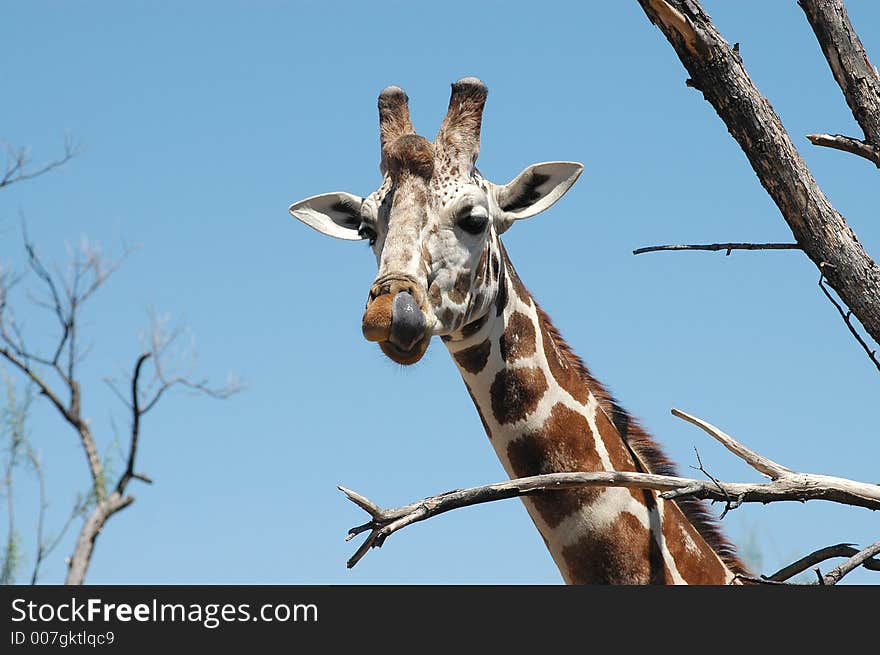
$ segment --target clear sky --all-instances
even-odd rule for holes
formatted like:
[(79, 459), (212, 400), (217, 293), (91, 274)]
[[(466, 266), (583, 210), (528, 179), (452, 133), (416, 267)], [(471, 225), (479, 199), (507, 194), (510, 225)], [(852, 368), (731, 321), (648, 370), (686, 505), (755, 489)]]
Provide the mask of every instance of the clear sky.
[[(668, 411), (675, 406), (711, 421), (756, 450), (795, 469), (877, 482), (880, 445), (876, 428), (880, 377), (817, 287), (816, 268), (799, 252), (630, 254), (638, 246), (670, 242), (789, 241), (791, 233), (713, 109), (684, 82), (687, 74), (662, 34), (648, 22), (636, 2), (448, 2), (439, 3), (231, 2), (49, 2), (3, 3), (0, 138), (31, 149), (36, 164), (59, 154), (66, 133), (84, 147), (81, 155), (56, 172), (0, 191), (0, 262), (24, 270), (20, 215), (45, 259), (63, 262), (67, 246), (86, 236), (112, 253), (131, 243), (139, 249), (86, 309), (84, 330), (93, 347), (83, 367), (84, 409), (105, 453), (126, 433), (127, 415), (102, 378), (130, 372), (151, 307), (190, 327), (203, 376), (222, 382), (230, 371), (245, 379), (247, 390), (225, 402), (175, 393), (144, 420), (139, 466), (156, 484), (131, 484), (136, 503), (112, 519), (98, 540), (89, 583), (558, 583), (561, 579), (519, 500), (461, 510), (405, 529), (349, 572), (344, 563), (356, 546), (343, 535), (366, 517), (334, 488), (342, 483), (390, 507), (449, 489), (492, 482), (505, 477), (447, 351), (436, 341), (420, 364), (403, 370), (360, 336), (360, 317), (376, 263), (366, 244), (329, 240), (290, 218), (286, 206), (306, 196), (337, 189), (365, 195), (379, 184), (376, 96), (389, 83), (406, 88), (416, 129), (432, 138), (446, 110), (450, 83), (466, 75), (480, 76), (491, 89), (484, 116), (480, 169), (495, 182), (506, 182), (528, 164), (550, 160), (581, 160), (585, 174), (563, 200), (542, 216), (515, 226), (504, 239), (519, 274), (575, 349), (690, 475), (696, 445), (708, 470), (725, 481), (759, 480), (757, 474)], [(803, 134), (820, 131), (862, 136), (795, 1), (704, 2), (726, 39), (738, 42), (747, 70), (780, 115), (823, 189), (875, 258), (880, 255), (877, 170), (861, 158), (809, 145)], [(813, 502), (742, 507), (723, 520), (733, 540), (762, 555), (764, 573), (819, 547), (839, 542), (871, 543), (878, 538), (876, 517), (866, 510)], [(39, 398), (29, 428), (45, 462), (51, 504), (47, 528), (56, 531), (87, 475), (77, 438)], [(880, 3), (849, 0), (850, 15), (875, 64), (880, 64)], [(17, 490), (23, 544), (32, 556), (35, 486), (25, 478)], [(42, 582), (62, 582), (73, 531), (43, 570)], [(54, 336), (33, 308), (19, 308), (37, 344)], [(876, 574), (854, 573), (851, 581), (877, 582)]]

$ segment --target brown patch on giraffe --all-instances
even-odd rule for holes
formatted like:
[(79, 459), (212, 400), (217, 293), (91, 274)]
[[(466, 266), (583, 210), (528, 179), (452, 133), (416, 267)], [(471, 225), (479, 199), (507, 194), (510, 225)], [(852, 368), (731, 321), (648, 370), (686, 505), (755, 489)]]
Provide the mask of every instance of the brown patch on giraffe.
[(503, 266), (500, 270), (500, 276), (498, 282), (498, 289), (496, 295), (496, 299), (495, 303), (496, 307), (496, 316), (501, 316), (508, 302), (508, 293), (506, 277), (504, 273), (505, 269)]
[(457, 304), (463, 304), (471, 285), (471, 279), (468, 271), (461, 271), (458, 275), (452, 289), (448, 293), (448, 298), (453, 302)]
[(531, 319), (523, 313), (516, 311), (509, 318), (504, 332), (499, 339), (499, 345), (501, 356), (506, 362), (511, 363), (517, 360), (534, 354), (536, 350), (536, 333)]
[(516, 294), (523, 303), (528, 306), (531, 302), (531, 295), (522, 282), (515, 270), (512, 266), (508, 266), (508, 270), (510, 274), (510, 279), (514, 290)]
[(487, 436), (491, 441), (492, 435), (488, 425), (485, 418), (475, 397), (472, 390), (465, 380), (465, 385), (473, 403), (477, 410), (479, 417)]
[(493, 253), (491, 260), (491, 276), (493, 280), (498, 278), (499, 272), (499, 257)]
[[(548, 332), (552, 337), (558, 352), (571, 369), (575, 371), (598, 401), (606, 417), (610, 420), (628, 449), (637, 455), (636, 466), (638, 470), (669, 476), (677, 475), (676, 468), (653, 439), (641, 426), (638, 420), (621, 407), (604, 385), (595, 378), (583, 362), (570, 348), (553, 325), (546, 313), (536, 304), (546, 352)], [(717, 521), (703, 501), (692, 497), (676, 499), (676, 504), (700, 536), (734, 573), (749, 574), (748, 570), (736, 555), (736, 550), (721, 531)]]
[(464, 349), (454, 353), (454, 357), (460, 366), (470, 373), (476, 374), (483, 370), (488, 360), (491, 348), (491, 342), (487, 339), (481, 343)]
[[(663, 502), (662, 527), (667, 547), (679, 572), (686, 582), (691, 585), (708, 584), (718, 585), (727, 583), (725, 568), (711, 548), (690, 523), (686, 521), (680, 509), (672, 502)], [(693, 548), (688, 547), (688, 542), (693, 544)]]
[(428, 293), (428, 299), (431, 305), (434, 309), (438, 309), (442, 304), (442, 296), (440, 286), (437, 282), (432, 282), (429, 288)]
[(440, 318), (443, 324), (448, 327), (451, 327), (454, 319), (454, 312), (449, 308), (445, 308), (441, 314)]
[[(657, 580), (660, 576), (652, 574), (651, 551), (653, 538), (649, 530), (644, 527), (637, 517), (628, 512), (622, 512), (607, 526), (599, 530), (594, 530), (574, 543), (562, 549), (562, 556), (565, 562), (570, 582), (574, 584), (648, 584)], [(660, 570), (666, 571), (661, 565)]]
[(548, 388), (548, 383), (542, 371), (537, 368), (519, 368), (517, 369), (502, 369), (496, 376), (490, 388), (491, 404), (496, 419), (500, 424), (512, 423), (522, 419), (535, 410), (540, 400)]
[[(507, 449), (507, 456), (511, 466), (517, 477), (572, 471), (593, 471), (602, 470), (602, 463), (595, 446), (595, 438), (585, 417), (558, 402), (552, 409), (549, 416), (540, 430), (527, 433), (511, 442)], [(603, 492), (598, 487), (568, 490), (546, 491), (533, 494), (531, 499), (542, 518), (550, 528), (555, 528), (567, 517), (583, 506), (595, 500)]]
[(552, 325), (544, 312), (538, 309), (538, 320), (541, 329), (544, 353), (551, 373), (560, 386), (571, 395), (574, 399), (583, 404), (588, 402), (590, 394), (590, 389), (586, 381), (582, 378), (577, 369), (568, 359), (564, 348), (560, 347), (561, 338)]
[[(600, 437), (606, 448), (613, 470), (625, 472), (632, 472), (638, 470), (628, 448), (614, 425), (603, 410), (597, 406), (595, 413), (595, 423)], [(635, 498), (640, 502), (644, 502), (641, 490), (631, 489)]]

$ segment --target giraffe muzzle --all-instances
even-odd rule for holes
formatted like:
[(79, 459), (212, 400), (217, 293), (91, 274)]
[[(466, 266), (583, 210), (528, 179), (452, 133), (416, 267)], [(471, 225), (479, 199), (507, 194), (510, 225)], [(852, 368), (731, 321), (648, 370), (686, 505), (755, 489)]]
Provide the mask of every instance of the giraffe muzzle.
[(373, 284), (362, 323), (362, 330), (365, 338), (369, 341), (378, 342), (384, 353), (393, 360), (401, 364), (410, 364), (420, 360), (426, 350), (431, 336), (425, 315), (420, 306), (418, 286), (408, 279), (386, 279)]
[(414, 298), (409, 292), (400, 292), (394, 298), (392, 305), (392, 316), (390, 333), (388, 340), (404, 351), (411, 351), (425, 335), (426, 325), (425, 317)]

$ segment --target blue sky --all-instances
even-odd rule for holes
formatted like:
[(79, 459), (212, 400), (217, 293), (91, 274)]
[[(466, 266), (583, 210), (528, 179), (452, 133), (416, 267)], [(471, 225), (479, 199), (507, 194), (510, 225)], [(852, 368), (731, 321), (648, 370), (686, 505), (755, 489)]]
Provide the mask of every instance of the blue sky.
[[(85, 410), (105, 453), (128, 419), (102, 378), (131, 370), (150, 308), (188, 326), (197, 347), (200, 373), (221, 383), (231, 371), (247, 383), (246, 391), (224, 402), (175, 393), (144, 420), (139, 468), (156, 480), (153, 486), (134, 484), (135, 504), (111, 520), (98, 542), (89, 583), (557, 583), (561, 579), (519, 500), (463, 510), (405, 529), (349, 572), (344, 563), (355, 547), (343, 535), (365, 517), (334, 488), (341, 483), (391, 507), (446, 490), (505, 478), (451, 359), (438, 341), (414, 368), (399, 368), (360, 336), (360, 316), (376, 264), (366, 244), (329, 240), (288, 217), (286, 207), (305, 196), (338, 189), (365, 195), (379, 183), (376, 96), (389, 83), (406, 88), (416, 129), (432, 138), (446, 109), (450, 83), (466, 75), (480, 76), (491, 88), (484, 116), (480, 169), (493, 180), (504, 183), (531, 162), (581, 160), (586, 170), (573, 190), (550, 211), (507, 232), (504, 242), (524, 281), (575, 349), (690, 475), (696, 445), (707, 468), (721, 480), (757, 480), (757, 474), (668, 412), (674, 406), (709, 420), (760, 452), (793, 468), (877, 482), (877, 401), (880, 378), (818, 289), (815, 267), (798, 252), (630, 254), (638, 246), (669, 242), (788, 241), (791, 233), (711, 106), (684, 84), (686, 73), (665, 39), (634, 2), (526, 3), (40, 2), (4, 6), (0, 138), (31, 149), (35, 163), (55, 157), (68, 133), (84, 151), (61, 170), (0, 191), (0, 262), (21, 271), (20, 215), (45, 259), (63, 262), (67, 246), (86, 236), (116, 254), (124, 243), (140, 247), (83, 313), (92, 351), (82, 368)], [(725, 38), (738, 42), (748, 72), (774, 105), (823, 189), (876, 258), (880, 251), (876, 168), (855, 156), (811, 146), (802, 135), (815, 131), (861, 135), (796, 2), (717, 2), (704, 2)], [(877, 540), (876, 518), (865, 510), (817, 503), (742, 507), (723, 520), (732, 540), (757, 546), (766, 572), (826, 544)], [(29, 429), (45, 463), (51, 504), (48, 527), (56, 530), (88, 476), (76, 437), (42, 402), (34, 410)], [(880, 63), (880, 4), (849, 0), (849, 13), (875, 65)], [(17, 513), (25, 547), (32, 543), (35, 485), (22, 479)], [(43, 569), (42, 582), (61, 582), (73, 532)], [(35, 343), (53, 338), (48, 323), (21, 305)], [(851, 581), (878, 581), (857, 572)]]

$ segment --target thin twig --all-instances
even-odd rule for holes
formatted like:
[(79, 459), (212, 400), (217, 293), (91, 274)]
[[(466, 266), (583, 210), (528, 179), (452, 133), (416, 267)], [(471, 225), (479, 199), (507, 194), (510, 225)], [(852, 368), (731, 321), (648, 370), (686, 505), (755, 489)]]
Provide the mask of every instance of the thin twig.
[(725, 496), (725, 507), (719, 518), (720, 521), (727, 515), (730, 510), (738, 508), (743, 503), (740, 498), (732, 499), (719, 480), (716, 478), (705, 469), (698, 451), (694, 446), (694, 451), (699, 465), (690, 467), (698, 470), (708, 477)]
[(644, 247), (633, 250), (634, 255), (653, 252), (666, 251), (694, 250), (709, 251), (726, 251), (726, 256), (729, 256), (733, 250), (800, 250), (801, 248), (797, 243), (747, 243), (733, 242), (731, 243), (693, 244), (681, 244), (659, 245)]
[(6, 153), (6, 161), (5, 170), (0, 180), (0, 188), (19, 182), (35, 178), (61, 166), (80, 153), (79, 147), (72, 143), (69, 138), (65, 138), (64, 152), (61, 157), (33, 170), (28, 170), (29, 158), (29, 150), (25, 148), (14, 149), (10, 144), (2, 142)]
[(876, 350), (872, 350), (858, 332), (855, 328), (851, 321), (852, 314), (851, 310), (844, 311), (843, 307), (834, 298), (829, 291), (825, 283), (825, 278), (824, 267), (831, 266), (823, 261), (819, 267), (820, 271), (819, 286), (823, 293), (835, 308), (843, 320), (849, 331), (866, 353), (873, 364), (880, 372), (880, 362), (877, 357)]

